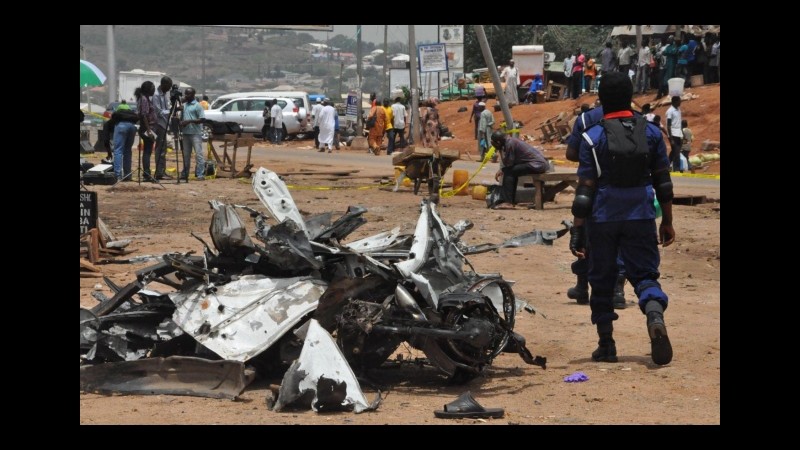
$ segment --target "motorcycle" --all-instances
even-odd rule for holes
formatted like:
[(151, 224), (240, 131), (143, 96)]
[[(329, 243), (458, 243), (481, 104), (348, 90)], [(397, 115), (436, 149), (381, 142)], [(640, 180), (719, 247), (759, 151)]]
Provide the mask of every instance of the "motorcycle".
[[(430, 363), (454, 382), (464, 382), (480, 374), (502, 352), (517, 352), (526, 363), (546, 368), (546, 358), (531, 355), (522, 336), (514, 331), (516, 312), (526, 304), (516, 299), (511, 285), (498, 274), (477, 273), (466, 255), (534, 243), (550, 243), (568, 230), (526, 233), (499, 244), (465, 245), (459, 238), (474, 225), (465, 219), (450, 227), (439, 217), (436, 204), (422, 199), (414, 235), (401, 235), (398, 228), (345, 244), (346, 237), (366, 222), (365, 208), (351, 206), (344, 215), (332, 222), (330, 212), (303, 219), (285, 184), (275, 173), (262, 167), (253, 176), (253, 189), (270, 215), (246, 206), (225, 204), (212, 200), (211, 246), (203, 241), (203, 255), (166, 254), (159, 264), (137, 271), (137, 280), (125, 287), (112, 286), (116, 293), (88, 312), (81, 311), (81, 352), (83, 360), (93, 362), (139, 359), (149, 355), (169, 356), (175, 352), (250, 363), (258, 362), (285, 365), (296, 358), (302, 343), (295, 333), (313, 318), (333, 336), (350, 366), (360, 372), (381, 366), (404, 341), (423, 352)], [(237, 211), (246, 211), (256, 224), (252, 239)], [(153, 286), (171, 286), (174, 290), (163, 294)], [(186, 345), (186, 339), (193, 339), (195, 345)], [(182, 339), (183, 345), (170, 345)]]

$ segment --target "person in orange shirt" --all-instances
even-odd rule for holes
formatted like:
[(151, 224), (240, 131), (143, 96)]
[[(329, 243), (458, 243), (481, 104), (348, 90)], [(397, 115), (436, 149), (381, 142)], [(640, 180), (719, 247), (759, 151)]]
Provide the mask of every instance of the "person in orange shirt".
[(375, 155), (380, 155), (381, 146), (386, 125), (385, 118), (386, 120), (386, 113), (383, 107), (378, 104), (377, 100), (373, 97), (373, 105), (368, 116), (368, 120), (374, 118), (374, 125), (369, 129), (368, 140), (369, 152)]
[(202, 101), (199, 102), (201, 106), (202, 106), (204, 110), (208, 110), (209, 108), (209, 104), (208, 99), (210, 98), (206, 95), (203, 95), (202, 97)]
[(596, 78), (597, 70), (594, 58), (589, 58), (584, 67), (584, 72), (585, 86), (586, 92), (591, 92), (593, 88), (593, 82)]

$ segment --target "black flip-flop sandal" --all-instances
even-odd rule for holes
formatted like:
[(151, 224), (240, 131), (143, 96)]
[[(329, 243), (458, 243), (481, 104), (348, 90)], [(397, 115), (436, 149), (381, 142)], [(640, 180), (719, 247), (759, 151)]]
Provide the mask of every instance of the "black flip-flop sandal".
[(504, 415), (504, 409), (500, 408), (485, 408), (474, 399), (469, 390), (460, 396), (454, 401), (445, 405), (443, 410), (438, 410), (434, 411), (435, 417), (440, 418), (502, 418)]

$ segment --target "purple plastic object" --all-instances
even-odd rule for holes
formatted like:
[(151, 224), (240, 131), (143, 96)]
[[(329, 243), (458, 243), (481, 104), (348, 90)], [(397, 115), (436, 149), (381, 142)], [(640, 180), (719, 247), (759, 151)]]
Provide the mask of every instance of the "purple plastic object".
[(589, 377), (584, 373), (582, 371), (578, 371), (568, 376), (564, 377), (564, 382), (579, 382), (588, 381)]

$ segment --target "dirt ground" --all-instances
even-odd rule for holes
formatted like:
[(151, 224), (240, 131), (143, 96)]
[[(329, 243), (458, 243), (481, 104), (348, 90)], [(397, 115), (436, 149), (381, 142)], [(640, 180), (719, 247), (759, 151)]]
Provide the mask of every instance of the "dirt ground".
[[(499, 272), (514, 284), (516, 295), (536, 306), (543, 314), (518, 313), (516, 331), (525, 336), (531, 353), (548, 357), (547, 370), (527, 365), (515, 354), (501, 354), (484, 375), (462, 386), (448, 386), (444, 377), (430, 367), (385, 368), (372, 375), (381, 385), (382, 403), (376, 412), (317, 414), (310, 410), (270, 411), (264, 402), (271, 384), (279, 384), (281, 380), (259, 380), (249, 386), (237, 401), (163, 395), (135, 396), (80, 394), (80, 424), (609, 424), (720, 424), (720, 183), (676, 188), (676, 193), (706, 194), (714, 202), (693, 206), (674, 206), (677, 243), (662, 250), (661, 282), (671, 301), (665, 317), (674, 350), (674, 361), (663, 367), (652, 364), (644, 316), (634, 304), (632, 288), (625, 286), (629, 307), (621, 312), (615, 327), (619, 363), (595, 363), (589, 358), (597, 339), (588, 308), (566, 298), (566, 290), (574, 284), (567, 238), (558, 239), (553, 246), (533, 246), (472, 256), (468, 258), (480, 273)], [(194, 232), (207, 240), (211, 213), (207, 203), (211, 198), (264, 210), (247, 180), (217, 179), (160, 188), (150, 184), (123, 183), (117, 187), (89, 186), (100, 195), (100, 215), (118, 238), (131, 239), (132, 256), (201, 250), (201, 244), (188, 233)], [(350, 237), (354, 240), (401, 225), (403, 233), (413, 233), (420, 199), (406, 187), (398, 193), (374, 188), (333, 190), (295, 190), (291, 192), (302, 213), (344, 212), (350, 204), (366, 206), (368, 222)], [(450, 225), (465, 217), (476, 224), (462, 239), (471, 244), (495, 242), (535, 229), (558, 229), (562, 220), (571, 218), (572, 193), (564, 192), (542, 210), (495, 211), (466, 195), (442, 200), (440, 215)], [(719, 140), (719, 85), (694, 89), (701, 97), (683, 105), (698, 142), (707, 139)], [(276, 172), (341, 169), (335, 158), (322, 161), (305, 140), (289, 144), (310, 162), (269, 155), (270, 146), (254, 152), (255, 167), (264, 166)], [(475, 419), (437, 420), (432, 413), (468, 389), (484, 407), (505, 407), (505, 418), (485, 421)], [(375, 180), (393, 174), (389, 161), (384, 167), (348, 167), (361, 170), (357, 179), (322, 180), (317, 176), (288, 176), (287, 184), (349, 187), (375, 185)], [(454, 112), (472, 101), (444, 102), (442, 116), (458, 138), (441, 142), (444, 147), (471, 149), (475, 146), (467, 114)], [(538, 105), (523, 105), (512, 109), (515, 119), (524, 121), (523, 133), (533, 134), (533, 124), (595, 98), (586, 98)], [(103, 265), (103, 272), (119, 285), (135, 280), (134, 271), (153, 263)], [(112, 292), (96, 278), (81, 278), (80, 307), (93, 307), (97, 302), (89, 295), (96, 287), (109, 296)], [(582, 370), (590, 379), (582, 383), (564, 383), (563, 377)], [(565, 149), (552, 145), (546, 153), (558, 159)], [(370, 400), (376, 393), (375, 386), (361, 385)], [(422, 356), (415, 351), (401, 347), (398, 353), (408, 356)], [(341, 154), (356, 154), (356, 150), (344, 149)], [(712, 170), (719, 174), (718, 161)], [(656, 112), (665, 116), (665, 107)]]

